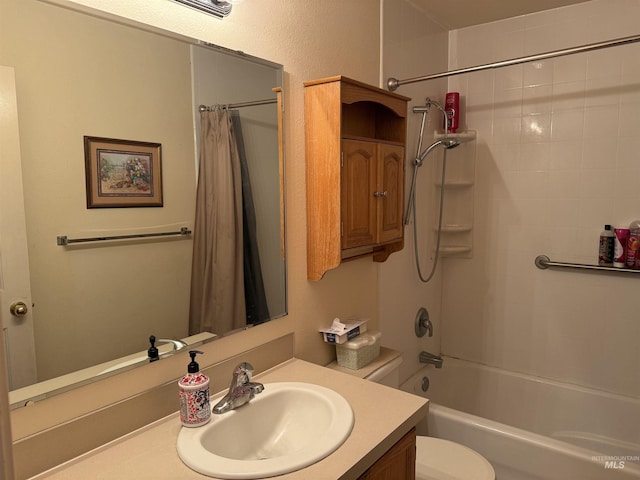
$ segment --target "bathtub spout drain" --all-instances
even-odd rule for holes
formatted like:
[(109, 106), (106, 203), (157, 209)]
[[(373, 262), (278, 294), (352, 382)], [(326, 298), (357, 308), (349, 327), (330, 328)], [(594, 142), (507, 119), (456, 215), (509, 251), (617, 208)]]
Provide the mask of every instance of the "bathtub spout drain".
[(430, 384), (429, 378), (426, 375), (422, 380), (421, 388), (423, 392), (427, 392), (429, 388)]

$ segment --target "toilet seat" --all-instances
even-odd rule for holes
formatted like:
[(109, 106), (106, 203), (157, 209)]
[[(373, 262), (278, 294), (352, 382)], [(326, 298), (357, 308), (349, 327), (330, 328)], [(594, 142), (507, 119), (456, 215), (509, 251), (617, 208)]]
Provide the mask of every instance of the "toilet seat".
[(416, 440), (416, 480), (495, 480), (495, 471), (489, 462), (482, 456), (468, 447), (446, 440), (432, 437), (418, 436)]

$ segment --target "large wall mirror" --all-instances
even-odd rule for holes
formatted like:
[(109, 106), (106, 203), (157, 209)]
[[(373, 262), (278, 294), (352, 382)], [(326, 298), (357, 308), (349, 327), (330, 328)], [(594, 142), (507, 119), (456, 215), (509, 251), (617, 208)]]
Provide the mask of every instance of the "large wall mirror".
[[(226, 326), (203, 332), (189, 332), (191, 272), (194, 234), (146, 237), (151, 234), (194, 230), (200, 130), (200, 105), (231, 110), (236, 128), (241, 129), (243, 165), (248, 172), (255, 210), (249, 214), (256, 222), (250, 234), (258, 250), (268, 317), (249, 320), (241, 329), (287, 314), (283, 219), (282, 106), (278, 92), (283, 80), (283, 66), (268, 61), (150, 29), (122, 24), (36, 0), (1, 0), (0, 64), (14, 69), (28, 260), (28, 268), (18, 272), (3, 272), (5, 286), (18, 274), (26, 275), (30, 291), (3, 298), (6, 309), (18, 300), (28, 307), (26, 315), (4, 312), (13, 406), (90, 378), (133, 365), (145, 365), (150, 336), (194, 343), (230, 333)], [(87, 208), (85, 136), (160, 144), (163, 206)], [(130, 236), (138, 234), (144, 237), (59, 244), (58, 236), (74, 239)], [(161, 355), (181, 344), (156, 342)], [(0, 242), (1, 256), (13, 254)], [(16, 161), (2, 156), (0, 162)]]

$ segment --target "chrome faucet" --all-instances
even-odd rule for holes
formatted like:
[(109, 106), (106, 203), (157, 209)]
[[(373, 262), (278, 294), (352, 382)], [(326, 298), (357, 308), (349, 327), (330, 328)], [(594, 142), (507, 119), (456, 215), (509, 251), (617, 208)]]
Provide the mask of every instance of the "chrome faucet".
[[(173, 351), (177, 351), (188, 346), (188, 344), (181, 340), (165, 339), (158, 339), (153, 335), (149, 336), (150, 347), (147, 352), (149, 361), (152, 362), (159, 360), (160, 357), (158, 349), (155, 345), (156, 342), (169, 343), (173, 345)], [(168, 356), (168, 353), (163, 354)]]
[(421, 363), (433, 364), (436, 368), (442, 368), (443, 362), (442, 357), (425, 351), (422, 351), (420, 354), (419, 359)]
[(263, 384), (256, 382), (251, 382), (251, 378), (253, 373), (253, 368), (248, 362), (243, 362), (236, 367), (233, 374), (228, 393), (213, 407), (212, 412), (215, 414), (222, 414), (248, 403), (255, 395), (261, 393), (264, 389)]
[(173, 345), (173, 350), (175, 351), (179, 350), (188, 346), (189, 345), (185, 342), (181, 340), (169, 339), (157, 339), (157, 342), (165, 344), (169, 343)]

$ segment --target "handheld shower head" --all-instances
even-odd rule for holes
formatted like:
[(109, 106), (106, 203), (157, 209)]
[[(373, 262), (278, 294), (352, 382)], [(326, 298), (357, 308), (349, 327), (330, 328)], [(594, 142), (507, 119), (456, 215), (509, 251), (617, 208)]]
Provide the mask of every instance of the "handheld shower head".
[(416, 167), (421, 167), (425, 159), (432, 150), (439, 146), (443, 147), (445, 149), (451, 149), (455, 148), (460, 145), (460, 141), (454, 137), (445, 137), (445, 138), (438, 140), (433, 143), (428, 147), (415, 159), (415, 163)]

